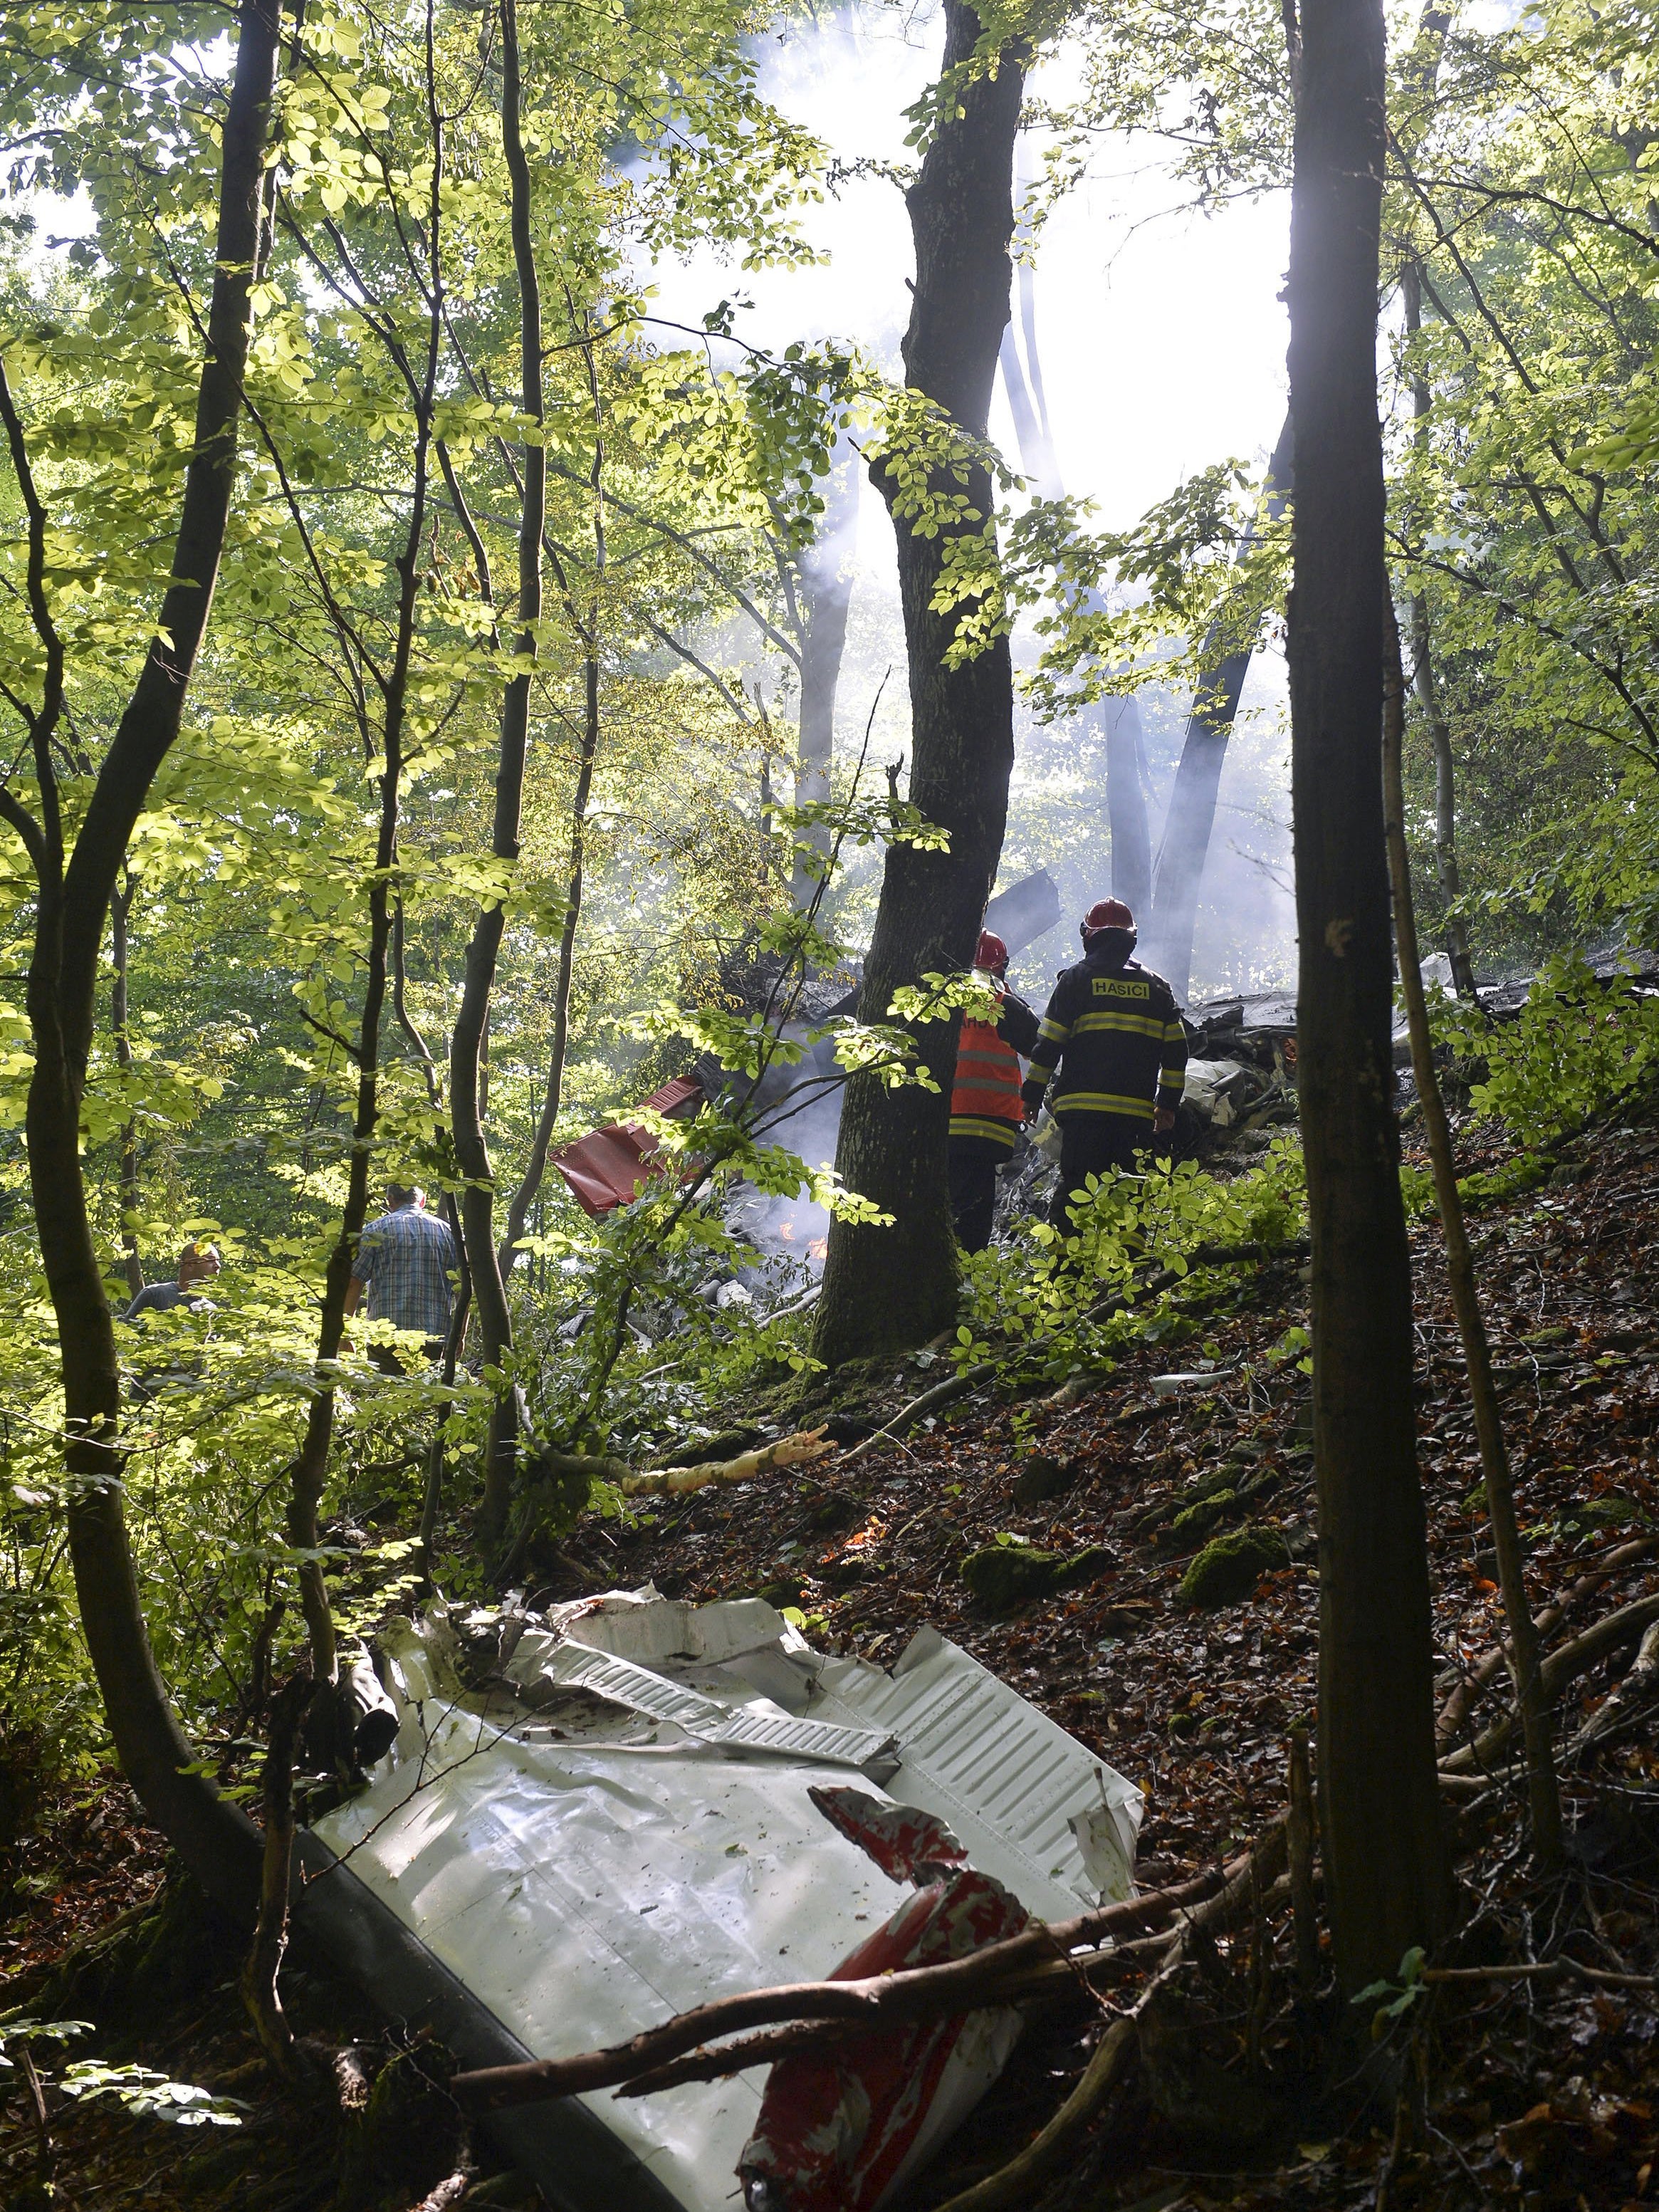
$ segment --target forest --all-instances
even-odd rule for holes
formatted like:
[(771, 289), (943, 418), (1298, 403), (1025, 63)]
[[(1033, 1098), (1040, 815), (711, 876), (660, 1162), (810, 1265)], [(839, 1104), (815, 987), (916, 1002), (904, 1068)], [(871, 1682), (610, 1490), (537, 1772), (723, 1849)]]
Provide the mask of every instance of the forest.
[(480, 2212), (1176, 2212), (1634, 2210), (1659, 2197), (1659, 15), (1647, 0), (0, 0), (0, 2199), (21, 2211)]

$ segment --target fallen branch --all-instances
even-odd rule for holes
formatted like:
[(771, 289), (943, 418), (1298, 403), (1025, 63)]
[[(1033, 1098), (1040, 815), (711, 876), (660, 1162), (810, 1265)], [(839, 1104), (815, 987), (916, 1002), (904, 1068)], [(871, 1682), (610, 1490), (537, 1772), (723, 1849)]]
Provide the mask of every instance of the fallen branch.
[(605, 1455), (568, 1453), (540, 1446), (529, 1454), (526, 1472), (532, 1480), (538, 1469), (550, 1475), (609, 1483), (628, 1497), (688, 1494), (710, 1486), (739, 1483), (769, 1469), (812, 1462), (831, 1454), (836, 1448), (824, 1438), (823, 1427), (795, 1434), (725, 1461), (703, 1462), (695, 1466), (640, 1471), (627, 1462)]
[[(614, 2093), (618, 2099), (634, 2099), (690, 2082), (716, 2080), (805, 2054), (827, 2057), (871, 2033), (867, 2021), (800, 2021), (699, 2049), (623, 2083)], [(1006, 2006), (1084, 1996), (1101, 1982), (1139, 1970), (1150, 1958), (1164, 1956), (1173, 1937), (1168, 1929), (1160, 1934), (1111, 1946), (1095, 1952), (1053, 1959), (1024, 1972), (1016, 1971), (989, 1986), (979, 2000), (981, 2006)]]
[(1281, 1814), (1261, 1833), (1250, 1850), (1230, 1864), (1227, 1881), (1219, 1891), (1194, 1911), (1173, 1938), (1164, 1960), (1130, 2009), (1109, 2027), (1077, 2086), (1037, 2136), (1005, 2167), (938, 2208), (938, 2212), (1018, 2212), (1070, 2155), (1095, 2120), (1138, 2046), (1139, 2021), (1151, 2002), (1185, 1963), (1192, 1937), (1199, 1929), (1214, 1929), (1248, 1900), (1265, 1891), (1287, 1850), (1287, 1817)]
[(1569, 1747), (1575, 1755), (1610, 1737), (1628, 1722), (1638, 1717), (1659, 1684), (1659, 1620), (1648, 1626), (1632, 1668), (1579, 1730)]
[(1643, 1989), (1659, 1988), (1659, 1977), (1619, 1972), (1592, 1967), (1570, 1958), (1561, 1957), (1542, 1962), (1454, 1968), (1427, 1968), (1423, 1971), (1421, 1980), (1429, 1984), (1482, 1984), (1578, 1978), (1599, 1986)]
[[(1085, 1322), (1106, 1320), (1133, 1305), (1139, 1299), (1161, 1295), (1200, 1267), (1256, 1262), (1266, 1259), (1291, 1257), (1307, 1249), (1305, 1243), (1272, 1247), (1258, 1242), (1228, 1247), (1200, 1247), (1192, 1254), (1185, 1268), (1165, 1267), (1127, 1291), (1110, 1294), (1086, 1310), (1079, 1318)], [(957, 1401), (996, 1376), (1007, 1363), (1003, 1358), (986, 1359), (930, 1388), (904, 1407), (884, 1426), (860, 1442), (846, 1455), (848, 1465), (927, 1414)]]
[(1442, 1793), (1452, 1799), (1483, 1797), (1494, 1786), (1492, 1778), (1485, 1774), (1449, 1773), (1442, 1768), (1437, 1774), (1438, 1786)]
[(702, 1462), (694, 1466), (631, 1474), (623, 1478), (617, 1486), (625, 1497), (686, 1494), (710, 1486), (741, 1482), (769, 1469), (813, 1462), (834, 1452), (836, 1447), (824, 1438), (823, 1426), (810, 1431), (798, 1432), (758, 1449), (750, 1449), (726, 1461)]
[(996, 2212), (1031, 2203), (1034, 2191), (1057, 2168), (1092, 2122), (1136, 2048), (1139, 2015), (1179, 1963), (1173, 1960), (1156, 1975), (1129, 2012), (1116, 2018), (1105, 2031), (1077, 2086), (1039, 2134), (1008, 2165), (939, 2208), (939, 2212)]
[(477, 2112), (617, 2086), (727, 2034), (788, 2021), (854, 2021), (870, 2029), (907, 2018), (973, 2009), (1012, 1972), (1119, 1934), (1158, 1927), (1226, 1890), (1230, 1869), (1216, 1869), (1176, 1887), (1105, 1906), (1069, 1921), (1032, 1926), (1018, 1936), (951, 1961), (860, 1979), (799, 1984), (736, 1994), (687, 2011), (616, 2046), (575, 2056), (466, 2072), (454, 2077), (451, 2090), (465, 2109)]
[[(1618, 1547), (1577, 1581), (1559, 1599), (1539, 1611), (1536, 1626), (1540, 1637), (1551, 1633), (1576, 1606), (1623, 1569), (1659, 1550), (1659, 1536), (1642, 1538)], [(1487, 1651), (1451, 1691), (1437, 1717), (1436, 1734), (1440, 1743), (1449, 1743), (1483, 1690), (1505, 1668), (1509, 1657), (1507, 1644), (1501, 1644)]]
[(477, 2173), (477, 2166), (469, 2153), (464, 2153), (460, 2162), (451, 2174), (442, 2180), (413, 2209), (413, 2212), (452, 2212), (464, 2202), (470, 2191)]
[[(1544, 1695), (1553, 1700), (1570, 1681), (1625, 1644), (1641, 1637), (1650, 1623), (1659, 1620), (1659, 1594), (1628, 1603), (1545, 1658), (1540, 1669)], [(1504, 1748), (1514, 1729), (1516, 1717), (1513, 1711), (1493, 1722), (1475, 1741), (1448, 1753), (1439, 1761), (1442, 1771), (1454, 1774), (1485, 1767)]]

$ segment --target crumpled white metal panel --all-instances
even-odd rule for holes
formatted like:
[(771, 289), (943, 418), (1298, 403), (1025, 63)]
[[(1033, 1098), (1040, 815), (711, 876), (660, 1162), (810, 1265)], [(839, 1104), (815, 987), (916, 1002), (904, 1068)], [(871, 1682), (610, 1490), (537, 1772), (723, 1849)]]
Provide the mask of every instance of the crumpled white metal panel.
[[(1104, 1887), (1126, 1895), (1140, 1795), (956, 1646), (924, 1630), (890, 1674), (854, 1662), (821, 1660), (787, 1630), (769, 1649), (815, 1685), (807, 1720), (792, 1717), (710, 1655), (720, 1650), (748, 1664), (753, 1619), (688, 1624), (658, 1617), (646, 1602), (608, 1613), (604, 1650), (526, 1633), (506, 1671), (529, 1681), (557, 1650), (583, 1687), (647, 1674), (677, 1711), (639, 1716), (630, 1741), (563, 1741), (532, 1711), (465, 1697), (450, 1665), (455, 1639), (441, 1617), (385, 1639), (403, 1723), (398, 1742), (362, 1793), (316, 1824), (322, 1838), (528, 2050), (550, 2057), (623, 2040), (679, 2010), (757, 1985), (822, 1978), (908, 1895), (828, 1825), (806, 1794), (835, 1771), (806, 1747), (896, 1739), (903, 1761), (884, 1795), (941, 1813), (979, 1863), (1044, 1918), (1067, 1917)], [(763, 2077), (757, 2074), (632, 2100), (599, 2092), (582, 2101), (689, 2212), (731, 2212), (737, 2155), (753, 2128)], [(779, 1748), (736, 1751), (715, 1740), (707, 1706), (723, 1728), (774, 1739)], [(657, 1670), (636, 1663), (641, 1648), (660, 1652)]]
[[(822, 1978), (908, 1894), (824, 1821), (805, 1794), (827, 1770), (688, 1749), (648, 1756), (523, 1743), (456, 1711), (441, 1721), (422, 1759), (418, 1729), (381, 1767), (366, 1791), (318, 1824), (325, 1840), (521, 2042), (540, 2056), (562, 2055), (622, 2040), (684, 2008), (759, 1985)], [(754, 2075), (629, 2101), (599, 2092), (584, 2100), (690, 2212), (730, 2212), (738, 2154), (755, 2126), (763, 2076)]]

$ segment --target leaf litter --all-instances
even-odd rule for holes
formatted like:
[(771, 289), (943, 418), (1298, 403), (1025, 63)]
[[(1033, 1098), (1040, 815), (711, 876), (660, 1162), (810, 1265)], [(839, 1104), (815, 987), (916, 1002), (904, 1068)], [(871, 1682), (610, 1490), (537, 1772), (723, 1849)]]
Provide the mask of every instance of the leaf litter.
[[(1137, 1879), (1146, 1887), (1174, 1882), (1244, 1848), (1284, 1807), (1288, 1732), (1305, 1723), (1317, 1759), (1317, 1584), (1304, 1270), (1290, 1257), (1197, 1283), (1177, 1336), (1128, 1346), (1097, 1380), (1009, 1405), (988, 1394), (850, 1463), (707, 1493), (628, 1523), (587, 1522), (568, 1538), (540, 1601), (644, 1581), (696, 1601), (759, 1593), (801, 1612), (814, 1641), (882, 1663), (931, 1620), (1147, 1792)], [(1659, 1990), (1565, 1978), (1405, 1984), (1377, 2016), (1385, 2093), (1367, 2098), (1316, 2064), (1333, 2019), (1330, 1995), (1296, 1985), (1286, 1902), (1270, 1889), (1246, 1927), (1201, 1946), (1179, 2017), (1142, 2039), (1144, 2058), (1097, 2124), (1085, 2154), (1033, 2201), (1049, 2212), (1189, 2207), (1631, 2208), (1659, 2201)], [(1560, 1147), (1549, 1183), (1480, 1212), (1475, 1243), (1537, 1607), (1659, 1526), (1659, 1334), (1650, 1298), (1659, 1212), (1659, 1134), (1651, 1119)], [(1650, 1719), (1563, 1762), (1572, 1851), (1565, 1881), (1543, 1884), (1526, 1863), (1523, 1789), (1510, 1768), (1454, 1807), (1462, 1927), (1447, 1956), (1465, 1966), (1564, 1958), (1639, 1978), (1659, 1970), (1659, 1754)], [(1419, 1429), (1442, 1702), (1497, 1644), (1502, 1626), (1458, 1340), (1431, 1218), (1413, 1224)], [(122, 1784), (56, 1808), (27, 1850), (3, 1955), (15, 1987), (27, 1988), (73, 1939), (155, 1893), (163, 1856)], [(191, 2160), (129, 2118), (90, 2107), (61, 2116), (65, 2194), (85, 2206), (325, 2203), (326, 2193), (248, 2191), (235, 2145)], [(1003, 2165), (1042, 2124), (1082, 2072), (1102, 2025), (1068, 2008), (1036, 2014), (1001, 2082), (907, 2200), (939, 2206)], [(251, 2102), (250, 2140), (268, 2142), (286, 2094), (263, 2075), (232, 1991), (193, 1990), (119, 2044)], [(1199, 1608), (1181, 1594), (1195, 1558), (1245, 1529), (1270, 1536), (1273, 1559), (1232, 1601)], [(963, 1560), (997, 1549), (1055, 1559), (1061, 1585), (997, 1609), (963, 1580)], [(295, 2005), (325, 2035), (375, 2033), (317, 1961), (297, 1962)], [(1632, 1558), (1577, 1607), (1561, 1634), (1656, 1588), (1655, 1559)], [(1564, 1747), (1630, 1664), (1623, 1650), (1578, 1678), (1557, 1715)], [(862, 1427), (888, 1421), (930, 1377), (902, 1362)], [(1499, 1167), (1510, 1154), (1491, 1130), (1459, 1133), (1465, 1172)], [(1465, 1737), (1505, 1707), (1501, 1669), (1469, 1699)], [(500, 2174), (465, 2201), (534, 2203), (534, 2192)], [(0, 2158), (16, 2157), (14, 2117)], [(1107, 2000), (1129, 2002), (1133, 1974)]]

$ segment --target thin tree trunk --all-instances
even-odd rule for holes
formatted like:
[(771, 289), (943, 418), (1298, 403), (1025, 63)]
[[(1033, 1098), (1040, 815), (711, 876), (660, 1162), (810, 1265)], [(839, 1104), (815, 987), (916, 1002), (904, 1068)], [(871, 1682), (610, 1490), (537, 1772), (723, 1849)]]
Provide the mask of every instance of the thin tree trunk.
[[(902, 513), (894, 519), (912, 702), (910, 799), (924, 817), (949, 831), (948, 853), (890, 845), (860, 1003), (865, 1020), (886, 1021), (895, 991), (931, 972), (969, 969), (1000, 856), (1013, 754), (1011, 654), (1005, 637), (957, 668), (943, 665), (957, 621), (932, 607), (949, 538), (917, 534)], [(836, 1164), (843, 1182), (893, 1218), (890, 1226), (833, 1219), (815, 1326), (814, 1352), (828, 1363), (922, 1342), (954, 1320), (960, 1276), (945, 1182), (948, 1115), (957, 1024), (919, 1026), (915, 1052), (938, 1086), (889, 1089), (870, 1074), (854, 1075), (846, 1085)], [(974, 77), (936, 131), (908, 198), (917, 258), (912, 314), (903, 348), (908, 382), (974, 438), (984, 436), (1010, 294), (1012, 148), (1023, 94), (1024, 53), (1006, 48), (995, 75)], [(982, 25), (963, 0), (945, 0), (945, 71), (953, 71), (975, 52)], [(966, 496), (980, 528), (995, 512), (989, 472), (976, 462), (967, 471)], [(891, 505), (900, 489), (892, 473), (878, 463), (874, 480)]]
[[(117, 1060), (125, 1081), (131, 1083), (133, 1061), (129, 1030), (128, 979), (129, 960), (129, 917), (137, 883), (129, 869), (124, 884), (118, 884), (111, 896), (112, 988), (111, 1018)], [(136, 1223), (139, 1209), (136, 1120), (130, 1111), (119, 1136), (118, 1185), (125, 1274), (130, 1295), (136, 1298), (145, 1286)]]
[(1424, 1510), (1415, 1452), (1411, 1276), (1399, 1176), (1391, 1054), (1392, 944), (1379, 757), (1383, 678), (1384, 495), (1375, 363), (1379, 229), (1384, 144), (1384, 26), (1380, 0), (1309, 0), (1304, 9), (1291, 215), (1290, 402), (1296, 425), (1294, 575), (1289, 629), (1299, 975), (1299, 1091), (1311, 1227), (1314, 1431), (1320, 1519), (1319, 1785), (1328, 1902), (1339, 1982), (1347, 1991), (1395, 1972), (1410, 1946), (1432, 1943), (1443, 1923), (1448, 1881), (1433, 1746), (1431, 1632)]
[(586, 885), (586, 843), (594, 773), (602, 726), (600, 641), (603, 598), (608, 573), (608, 538), (605, 483), (606, 453), (602, 404), (592, 339), (583, 348), (593, 419), (593, 450), (588, 474), (594, 550), (594, 586), (585, 619), (580, 612), (562, 565), (558, 571), (568, 618), (583, 647), (584, 716), (572, 802), (568, 875), (555, 982), (553, 1036), (544, 1097), (524, 1174), (511, 1201), (497, 1259), (503, 1284), (512, 1275), (518, 1244), (543, 1183), (549, 1152), (562, 1100), (562, 1085), (568, 1060), (574, 958)]
[[(435, 1555), (435, 1537), (441, 1503), (446, 1457), (444, 1419), (441, 1412), (428, 1452), (416, 1557), (423, 1595), (431, 1593)], [(455, 1299), (441, 1361), (441, 1376), (447, 1389), (453, 1385), (471, 1305), (471, 1278), (453, 1199), (446, 1200), (446, 1215), (456, 1237), (460, 1263)]]
[[(1152, 846), (1141, 765), (1140, 719), (1133, 694), (1089, 702), (1079, 714), (1081, 726), (1099, 732), (1104, 742), (1112, 892), (1139, 918), (1149, 913), (1152, 895)], [(1034, 276), (1028, 264), (1022, 263), (1018, 270), (1021, 316), (1027, 362), (1023, 367), (1012, 323), (1004, 330), (999, 359), (1025, 474), (1042, 496), (1062, 496), (1063, 481), (1048, 425), (1036, 338)], [(1092, 589), (1085, 595), (1089, 611), (1105, 612), (1103, 596)]]
[[(484, 1363), (500, 1370), (512, 1352), (511, 1322), (495, 1246), (493, 1171), (483, 1129), (481, 1092), (483, 1041), (505, 918), (499, 902), (479, 912), (467, 955), (464, 990), (451, 1044), (451, 1121), (459, 1163), (465, 1179), (461, 1214)], [(538, 437), (524, 446), (521, 460), (523, 495), (519, 537), (519, 657), (526, 664), (507, 684), (502, 701), (492, 842), (493, 854), (512, 865), (519, 860), (532, 680), (543, 600), (543, 538), (546, 517), (546, 458)], [(501, 0), (502, 140), (511, 191), (511, 231), (520, 301), (522, 413), (537, 426), (544, 417), (542, 328), (539, 288), (532, 239), (531, 174), (521, 135), (522, 78), (515, 0)], [(480, 1528), (488, 1548), (495, 1547), (507, 1525), (516, 1460), (517, 1415), (512, 1389), (502, 1389), (491, 1408)]]
[[(857, 457), (849, 438), (838, 442), (827, 483), (824, 509), (814, 544), (799, 556), (802, 640), (795, 805), (825, 805), (830, 797), (837, 686), (845, 647), (853, 585), (851, 559), (856, 538), (858, 506)], [(821, 876), (798, 854), (792, 871), (791, 900), (801, 912), (811, 905)], [(832, 833), (829, 823), (817, 823), (796, 832), (796, 842), (823, 858), (829, 854)]]
[(1525, 1561), (1491, 1358), (1456, 1176), (1450, 1130), (1437, 1079), (1420, 968), (1408, 852), (1405, 837), (1402, 757), (1405, 683), (1391, 600), (1385, 610), (1387, 693), (1383, 728), (1384, 801), (1401, 988), (1407, 1010), (1413, 1065), (1445, 1242), (1451, 1296), (1463, 1349), (1509, 1636), (1509, 1653), (1525, 1736), (1534, 1850), (1542, 1867), (1553, 1872), (1563, 1856), (1562, 1819), (1548, 1707), (1541, 1686), (1540, 1638), (1525, 1591)]
[[(1433, 664), (1431, 618), (1427, 596), (1420, 589), (1412, 596), (1411, 616), (1414, 684), (1429, 732), (1435, 765), (1437, 872), (1445, 909), (1445, 942), (1456, 995), (1479, 1004), (1466, 927), (1457, 905), (1462, 893), (1456, 845), (1455, 772), (1450, 729), (1442, 705)], [(1413, 349), (1411, 367), (1414, 444), (1419, 455), (1426, 449), (1432, 394)], [(1421, 271), (1413, 258), (1401, 269), (1401, 289), (1408, 347), (1421, 330)]]
[[(441, 1090), (436, 1066), (425, 1040), (407, 1006), (404, 903), (400, 894), (393, 906), (391, 953), (393, 1013), (415, 1050), (422, 1067), (429, 1101), (435, 1109), (441, 1103)], [(416, 1553), (422, 1595), (431, 1595), (435, 1535), (445, 1470), (445, 1425), (441, 1413), (428, 1451), (424, 1477), (422, 1509)], [(453, 1194), (444, 1193), (441, 1212), (456, 1243), (459, 1280), (441, 1359), (441, 1376), (447, 1389), (453, 1384), (471, 1306), (471, 1278), (459, 1213)], [(482, 564), (486, 586), (484, 596), (488, 603), (487, 564)]]
[(1311, 1992), (1319, 1978), (1320, 1945), (1313, 1873), (1315, 1810), (1306, 1728), (1299, 1724), (1290, 1733), (1288, 1764), (1287, 1865), (1291, 1894), (1297, 1983), (1303, 1993)]
[[(1180, 1001), (1188, 994), (1197, 908), (1212, 836), (1223, 769), (1253, 648), (1224, 652), (1220, 633), (1212, 629), (1206, 643), (1164, 823), (1156, 874), (1146, 958), (1170, 982)], [(1293, 457), (1292, 426), (1287, 416), (1269, 464), (1264, 503), (1266, 521), (1274, 523), (1283, 515), (1291, 490)], [(1248, 553), (1257, 534), (1254, 518), (1239, 545), (1240, 560)]]
[(255, 1894), (259, 1853), (252, 1826), (198, 1771), (150, 1649), (125, 1518), (119, 1431), (120, 1382), (111, 1316), (88, 1213), (76, 1133), (95, 1012), (98, 964), (105, 922), (134, 824), (179, 727), (183, 702), (206, 629), (228, 523), (278, 46), (277, 0), (243, 0), (233, 83), (224, 116), (215, 268), (193, 435), (167, 588), (143, 664), (67, 855), (52, 744), (63, 702), (64, 654), (44, 588), (46, 516), (35, 489), (20, 420), (2, 379), (0, 410), (30, 522), (29, 604), (46, 659), (40, 711), (30, 718), (41, 814), (38, 821), (8, 794), (0, 811), (23, 839), (40, 883), (27, 1000), (35, 1056), (26, 1119), (32, 1201), (58, 1335), (71, 1492), (68, 1531), (82, 1627), (121, 1765), (149, 1815), (209, 1892), (240, 1907)]
[(313, 1678), (301, 1673), (285, 1684), (272, 1702), (262, 1781), (262, 1807), (264, 1826), (259, 1899), (253, 1938), (240, 1978), (240, 1993), (262, 2048), (280, 2072), (292, 2071), (295, 2037), (280, 1999), (280, 1972), (288, 1942), (295, 1830), (294, 1764), (299, 1727), (318, 1686)]
[[(409, 522), (395, 565), (398, 585), (391, 661), (379, 684), (381, 705), (378, 749), (372, 742), (366, 712), (361, 727), (366, 754), (380, 757), (377, 838), (368, 899), (369, 930), (355, 1059), (357, 1078), (346, 1196), (339, 1232), (325, 1267), (319, 1326), (316, 1376), (305, 1431), (291, 1472), (285, 1520), (290, 1545), (305, 1554), (297, 1576), (321, 1718), (313, 1718), (312, 1741), (337, 1770), (349, 1766), (349, 1747), (341, 1734), (337, 1638), (319, 1557), (319, 1510), (327, 1476), (337, 1407), (331, 1372), (345, 1334), (345, 1299), (368, 1206), (372, 1154), (378, 1127), (380, 1035), (391, 985), (394, 1014), (399, 1012), (394, 951), (402, 890), (397, 881), (403, 749), (422, 583), (421, 554), (428, 510), (434, 447), (434, 411), (444, 334), (443, 228), (446, 143), (436, 85), (433, 0), (426, 9), (426, 83), (431, 162), (423, 238), (427, 266), (418, 272), (427, 307), (425, 356), (418, 381), (398, 352), (416, 426)], [(343, 646), (356, 644), (339, 611), (331, 609)]]
[(1141, 776), (1141, 728), (1137, 700), (1133, 695), (1102, 700), (1093, 710), (1106, 738), (1109, 829), (1110, 836), (1112, 895), (1125, 902), (1137, 917), (1148, 913), (1152, 900), (1152, 851), (1146, 793)]
[[(1012, 319), (1004, 331), (999, 349), (999, 362), (1021, 458), (1023, 473), (1029, 486), (1041, 496), (1060, 496), (1064, 483), (1046, 423), (1041, 416), (1020, 356), (1019, 345)], [(1024, 318), (1029, 349), (1034, 343), (1034, 319)], [(1022, 266), (1020, 274), (1023, 310), (1029, 272)]]
[(574, 955), (585, 889), (586, 837), (600, 726), (599, 665), (596, 652), (590, 650), (585, 659), (585, 713), (571, 811), (569, 869), (555, 978), (552, 1039), (547, 1083), (524, 1174), (512, 1200), (497, 1259), (503, 1283), (510, 1277), (530, 1212), (541, 1188), (562, 1096), (562, 1084), (568, 1060)]
[(1457, 905), (1462, 896), (1456, 836), (1455, 769), (1449, 726), (1442, 706), (1433, 664), (1431, 621), (1426, 595), (1418, 592), (1411, 601), (1415, 684), (1431, 737), (1435, 767), (1437, 874), (1445, 909), (1444, 936), (1455, 991), (1459, 997), (1478, 1005), (1479, 996), (1466, 926)]

